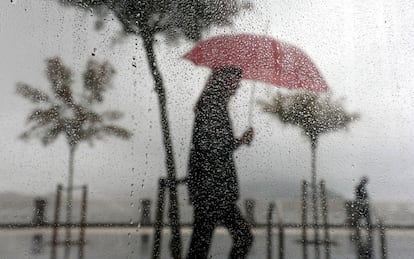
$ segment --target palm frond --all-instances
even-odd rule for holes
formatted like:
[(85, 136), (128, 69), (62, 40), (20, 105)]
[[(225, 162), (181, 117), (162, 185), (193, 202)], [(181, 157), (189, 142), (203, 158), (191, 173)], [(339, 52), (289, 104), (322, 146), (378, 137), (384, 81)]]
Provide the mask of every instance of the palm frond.
[(49, 123), (53, 122), (59, 119), (59, 108), (56, 106), (54, 106), (48, 109), (36, 109), (29, 115), (28, 120), (30, 122), (35, 122), (39, 124), (40, 125), (45, 125)]
[(49, 99), (48, 95), (43, 92), (24, 83), (17, 83), (16, 88), (17, 93), (23, 97), (26, 98), (35, 103), (47, 102)]
[(119, 111), (105, 111), (100, 115), (104, 118), (110, 121), (118, 120), (119, 119), (123, 117), (123, 113)]
[(86, 111), (85, 114), (85, 118), (87, 122), (92, 123), (96, 123), (103, 122), (103, 116), (95, 112), (91, 111)]
[(84, 86), (85, 90), (89, 92), (89, 94), (87, 98), (90, 103), (97, 102), (103, 102), (103, 93), (110, 85), (113, 76), (115, 72), (114, 68), (107, 62), (101, 64), (93, 60), (90, 60), (87, 65), (87, 69), (83, 75)]
[(44, 145), (47, 145), (51, 143), (57, 139), (57, 138), (64, 130), (61, 123), (56, 123), (49, 128), (50, 129), (45, 130), (43, 137), (42, 136), (41, 140)]
[(73, 103), (73, 99), (71, 87), (72, 81), (72, 74), (71, 70), (63, 65), (62, 61), (57, 57), (47, 59), (47, 75), (52, 87), (52, 89), (56, 98), (64, 103), (69, 104)]
[(82, 129), (81, 135), (81, 139), (84, 140), (89, 141), (91, 145), (94, 139), (98, 139), (98, 140), (102, 139), (103, 136), (101, 136), (100, 131), (101, 130), (97, 127), (89, 127), (83, 130)]
[(40, 126), (37, 125), (33, 126), (28, 130), (25, 131), (18, 136), (19, 139), (26, 141), (30, 139), (32, 137), (33, 133), (33, 132), (37, 129), (35, 128)]
[(123, 128), (117, 126), (111, 125), (106, 125), (108, 126), (104, 126), (101, 128), (103, 133), (107, 135), (110, 135), (125, 139), (129, 139), (132, 135), (129, 131)]
[(42, 136), (44, 131), (45, 127), (44, 125), (36, 124), (34, 125), (32, 125), (29, 129), (25, 131), (21, 134), (19, 135), (19, 139), (26, 141), (32, 138), (38, 138)]

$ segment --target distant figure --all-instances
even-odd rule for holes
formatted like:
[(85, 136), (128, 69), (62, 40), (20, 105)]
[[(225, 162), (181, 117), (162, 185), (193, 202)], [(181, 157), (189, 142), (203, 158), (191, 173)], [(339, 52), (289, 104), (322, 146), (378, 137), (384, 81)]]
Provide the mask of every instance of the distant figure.
[[(369, 179), (365, 176), (361, 178), (360, 183), (356, 186), (355, 191), (356, 196), (355, 205), (355, 214), (354, 223), (355, 231), (352, 235), (350, 239), (356, 242), (358, 259), (369, 259), (373, 258), (373, 241), (371, 220), (370, 213), (368, 194), (366, 187)], [(363, 236), (362, 229), (367, 229), (367, 234)], [(363, 221), (365, 220), (366, 224), (364, 226)]]
[(368, 225), (371, 225), (370, 212), (369, 206), (368, 193), (366, 187), (366, 186), (368, 182), (368, 178), (365, 176), (361, 178), (360, 182), (356, 187), (355, 191), (356, 197), (356, 205), (357, 211), (356, 209), (357, 215), (357, 224), (359, 227), (361, 223), (360, 221), (365, 218)]
[(234, 137), (228, 110), (228, 105), (230, 98), (238, 89), (242, 74), (242, 69), (231, 67), (214, 69), (211, 76), (196, 105), (195, 112), (195, 119), (189, 165), (188, 180), (189, 195), (194, 211), (193, 231), (187, 259), (202, 259), (207, 258), (214, 229), (219, 223), (228, 228), (233, 240), (233, 246), (229, 257), (241, 259), (246, 257), (253, 241), (249, 223), (243, 218), (239, 209), (236, 204), (239, 197), (239, 188), (233, 153), (240, 145), (250, 143), (253, 138), (253, 129), (249, 128), (239, 140)]

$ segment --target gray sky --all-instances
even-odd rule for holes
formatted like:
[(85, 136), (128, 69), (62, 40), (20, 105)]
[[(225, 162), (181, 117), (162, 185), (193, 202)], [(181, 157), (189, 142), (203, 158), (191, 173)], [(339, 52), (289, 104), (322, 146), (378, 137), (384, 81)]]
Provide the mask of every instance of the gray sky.
[[(294, 44), (305, 50), (317, 65), (328, 83), (335, 99), (342, 99), (348, 111), (360, 113), (361, 118), (346, 130), (327, 134), (321, 137), (317, 156), (318, 178), (325, 178), (329, 187), (349, 197), (353, 195), (353, 187), (363, 174), (371, 177), (369, 188), (373, 198), (379, 200), (414, 200), (414, 162), (414, 122), (412, 114), (414, 107), (413, 79), (414, 45), (414, 3), (408, 0), (324, 1), (268, 1), (258, 1), (254, 11), (235, 18), (235, 25), (230, 28), (212, 30), (204, 37), (231, 32), (262, 33)], [(164, 162), (164, 151), (162, 147), (158, 114), (158, 102), (147, 66), (140, 39), (129, 37), (115, 44), (113, 39), (120, 28), (115, 22), (109, 22), (101, 32), (93, 31), (94, 15), (64, 8), (51, 1), (13, 0), (0, 2), (0, 80), (2, 91), (0, 98), (0, 122), (2, 126), (0, 158), (0, 191), (16, 191), (34, 194), (53, 191), (57, 182), (67, 183), (68, 148), (63, 137), (46, 148), (34, 139), (26, 143), (17, 138), (26, 126), (25, 119), (33, 105), (15, 94), (15, 84), (21, 81), (43, 89), (49, 88), (45, 75), (45, 58), (57, 55), (79, 75), (93, 51), (97, 60), (109, 60), (117, 70), (113, 90), (107, 93), (105, 105), (123, 111), (126, 117), (119, 123), (135, 133), (129, 142), (116, 139), (109, 139), (96, 143), (93, 148), (83, 143), (75, 156), (75, 183), (89, 183), (93, 195), (121, 197), (134, 192), (137, 197), (154, 192), (153, 188), (159, 175), (165, 175)], [(282, 125), (275, 119), (261, 112), (257, 104), (253, 111), (253, 126), (257, 132), (253, 145), (241, 149), (236, 153), (238, 170), (242, 186), (254, 181), (270, 183), (276, 188), (283, 178), (297, 181), (310, 178), (310, 150), (308, 141), (297, 128)], [(209, 73), (209, 69), (196, 67), (180, 57), (191, 49), (192, 43), (183, 41), (180, 45), (165, 44), (161, 37), (156, 49), (167, 90), (169, 114), (178, 174), (183, 177), (186, 171), (193, 116), (193, 107)], [(241, 134), (247, 127), (249, 93), (251, 87), (256, 87), (256, 99), (267, 99), (279, 90), (274, 86), (245, 81), (230, 107), (236, 134)], [(135, 57), (137, 67), (132, 66)]]

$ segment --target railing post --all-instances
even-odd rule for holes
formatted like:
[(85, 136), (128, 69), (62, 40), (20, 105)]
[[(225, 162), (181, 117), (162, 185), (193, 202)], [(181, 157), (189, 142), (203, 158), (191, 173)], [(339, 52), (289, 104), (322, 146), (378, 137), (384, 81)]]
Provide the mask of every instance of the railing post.
[(307, 236), (307, 190), (307, 182), (304, 180), (302, 184), (302, 243), (303, 255), (303, 259), (307, 259), (308, 258), (307, 243), (308, 243)]
[(45, 224), (45, 210), (47, 203), (45, 199), (37, 198), (34, 201), (34, 213), (32, 221), (32, 224), (35, 226), (41, 226)]
[(156, 212), (156, 219), (154, 227), (154, 241), (152, 258), (154, 259), (158, 259), (160, 257), (161, 239), (161, 233), (163, 225), (164, 198), (165, 194), (166, 184), (166, 180), (165, 178), (161, 178), (159, 179), (158, 188), (158, 198)]
[(84, 257), (85, 236), (86, 219), (87, 211), (87, 195), (88, 189), (86, 185), (83, 185), (82, 188), (82, 192), (81, 211), (81, 220), (80, 225), (79, 244), (79, 251), (78, 255), (79, 259), (83, 259)]
[(250, 225), (254, 226), (255, 224), (255, 218), (254, 214), (255, 208), (256, 203), (254, 199), (246, 199), (245, 201), (246, 219)]
[(141, 202), (141, 209), (142, 209), (141, 213), (141, 217), (140, 224), (143, 226), (150, 226), (151, 224), (151, 200), (149, 199), (142, 199)]
[(282, 206), (279, 204), (275, 204), (275, 208), (277, 216), (278, 221), (279, 233), (279, 238), (278, 236), (279, 242), (279, 259), (284, 259), (285, 245), (285, 239), (284, 226), (282, 212)]
[(60, 214), (61, 200), (61, 195), (63, 187), (60, 183), (57, 187), (56, 197), (55, 204), (54, 221), (53, 226), (52, 239), (51, 258), (52, 259), (56, 259), (56, 252), (58, 241), (58, 236), (57, 238), (58, 231)]
[(273, 225), (272, 216), (274, 208), (275, 205), (272, 201), (269, 205), (267, 219), (267, 257), (268, 259), (272, 259), (273, 255), (272, 243), (272, 233)]
[(43, 243), (44, 245), (43, 235), (38, 233), (33, 235), (32, 242), (31, 252), (36, 255), (40, 254), (42, 253)]
[(283, 222), (279, 222), (279, 259), (284, 259), (285, 250), (284, 241), (285, 237), (284, 230)]
[[(140, 222), (141, 226), (151, 226), (151, 200), (149, 199), (142, 199), (141, 202), (141, 218)], [(147, 244), (149, 241), (149, 234), (145, 233), (143, 235), (142, 233), (141, 240), (142, 244)]]
[(386, 259), (387, 257), (387, 250), (386, 233), (386, 228), (382, 220), (380, 220), (379, 223), (380, 238), (381, 250), (381, 259)]
[[(31, 224), (36, 227), (40, 227), (45, 225), (45, 210), (47, 203), (45, 199), (37, 198), (34, 201), (34, 213)], [(33, 235), (32, 240), (32, 246), (31, 250), (33, 254), (40, 254), (42, 250), (43, 244), (43, 235), (38, 233), (37, 233)]]
[(331, 255), (330, 247), (330, 243), (331, 243), (329, 231), (328, 214), (328, 204), (326, 190), (326, 186), (325, 181), (322, 180), (320, 183), (321, 195), (321, 200), (322, 204), (321, 205), (322, 209), (322, 213), (324, 228), (324, 237), (325, 257), (326, 259), (330, 259)]

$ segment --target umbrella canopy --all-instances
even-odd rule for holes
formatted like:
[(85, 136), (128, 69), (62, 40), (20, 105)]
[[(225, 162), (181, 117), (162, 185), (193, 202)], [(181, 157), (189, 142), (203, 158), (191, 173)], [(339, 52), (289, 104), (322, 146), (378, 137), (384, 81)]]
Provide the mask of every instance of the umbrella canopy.
[(240, 34), (236, 35), (223, 35), (214, 37), (200, 42), (189, 52), (183, 57), (198, 65), (215, 68), (235, 66), (243, 69), (243, 78), (260, 81), (282, 87), (293, 89), (301, 89), (318, 92), (323, 92), (327, 91), (328, 87), (324, 79), (316, 66), (304, 52), (295, 46), (274, 39), (269, 37), (249, 34)]

